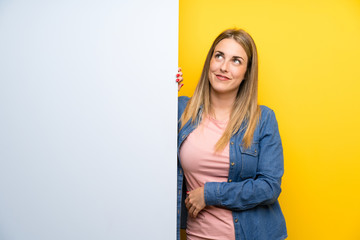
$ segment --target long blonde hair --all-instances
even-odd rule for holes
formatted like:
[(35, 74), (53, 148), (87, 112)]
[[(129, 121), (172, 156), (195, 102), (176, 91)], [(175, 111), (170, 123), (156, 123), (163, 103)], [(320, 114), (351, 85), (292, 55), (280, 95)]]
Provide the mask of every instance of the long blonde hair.
[[(245, 148), (251, 147), (254, 133), (256, 127), (261, 113), (258, 104), (258, 59), (256, 46), (250, 35), (242, 29), (228, 29), (221, 33), (214, 41), (207, 55), (200, 79), (195, 90), (194, 94), (189, 101), (180, 119), (181, 123), (180, 130), (191, 118), (191, 123), (193, 124), (197, 118), (197, 115), (201, 106), (203, 106), (203, 114), (207, 115), (211, 112), (210, 90), (209, 73), (210, 63), (216, 46), (222, 39), (232, 38), (242, 46), (246, 53), (248, 58), (248, 64), (244, 79), (239, 87), (238, 93), (234, 102), (229, 121), (223, 134), (215, 146), (215, 151), (223, 150), (229, 142), (231, 137), (239, 131), (246, 128), (246, 129), (243, 139), (243, 144)], [(240, 128), (244, 122), (243, 128), (241, 129)]]

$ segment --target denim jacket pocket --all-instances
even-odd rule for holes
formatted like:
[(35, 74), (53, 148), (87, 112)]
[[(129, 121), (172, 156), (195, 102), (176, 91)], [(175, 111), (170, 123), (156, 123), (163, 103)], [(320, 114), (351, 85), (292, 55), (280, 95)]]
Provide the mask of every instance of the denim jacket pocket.
[(255, 178), (257, 169), (258, 161), (258, 157), (259, 145), (258, 143), (254, 143), (248, 148), (246, 148), (242, 145), (240, 145), (241, 156), (242, 160), (242, 166), (240, 174), (241, 178), (245, 179), (246, 178)]

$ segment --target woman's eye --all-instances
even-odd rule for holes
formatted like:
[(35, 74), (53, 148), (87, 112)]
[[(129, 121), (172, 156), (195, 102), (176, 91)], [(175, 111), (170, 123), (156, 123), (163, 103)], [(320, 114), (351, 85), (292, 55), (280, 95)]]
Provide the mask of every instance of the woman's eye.
[(221, 59), (223, 56), (220, 54), (216, 54), (215, 57), (217, 59)]
[(241, 61), (238, 59), (234, 59), (234, 63), (237, 64), (241, 64)]

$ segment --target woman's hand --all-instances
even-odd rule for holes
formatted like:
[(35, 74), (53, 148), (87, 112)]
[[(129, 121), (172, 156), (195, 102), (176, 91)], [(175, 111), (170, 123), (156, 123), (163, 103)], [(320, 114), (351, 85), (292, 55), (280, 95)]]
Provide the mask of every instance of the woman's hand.
[(180, 67), (178, 69), (178, 73), (176, 75), (177, 78), (176, 81), (178, 84), (178, 91), (180, 91), (180, 88), (185, 84), (180, 83), (183, 81), (182, 75), (182, 71)]
[(188, 210), (189, 215), (194, 218), (196, 218), (198, 214), (201, 210), (205, 208), (206, 204), (205, 205), (204, 192), (204, 187), (201, 187), (187, 193), (189, 194), (185, 200), (186, 207)]

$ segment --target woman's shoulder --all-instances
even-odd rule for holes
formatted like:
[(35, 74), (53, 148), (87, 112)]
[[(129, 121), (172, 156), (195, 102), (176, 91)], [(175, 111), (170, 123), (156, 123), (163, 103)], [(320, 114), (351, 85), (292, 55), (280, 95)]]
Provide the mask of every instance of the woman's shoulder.
[(185, 96), (181, 96), (179, 97), (178, 98), (178, 116), (180, 117), (184, 111), (188, 102), (190, 99), (189, 97)]
[(273, 127), (276, 125), (277, 127), (277, 121), (275, 115), (274, 110), (264, 105), (259, 105), (260, 109), (261, 113), (260, 112), (259, 126), (260, 130), (264, 128)]
[(186, 107), (187, 102), (191, 99), (189, 97), (185, 96), (179, 96), (178, 99), (178, 104), (181, 105), (185, 105)]
[(273, 110), (267, 106), (263, 105), (259, 105), (259, 106), (261, 113), (261, 117), (268, 115), (269, 113), (273, 113)]

